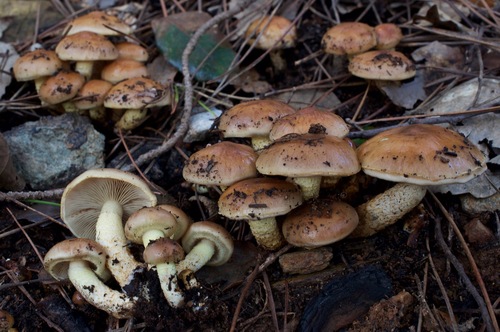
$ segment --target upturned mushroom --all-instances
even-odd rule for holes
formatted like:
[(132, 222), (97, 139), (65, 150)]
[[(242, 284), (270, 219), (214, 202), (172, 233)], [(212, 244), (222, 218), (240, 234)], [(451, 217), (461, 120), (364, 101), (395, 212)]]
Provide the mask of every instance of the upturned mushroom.
[(156, 196), (152, 192), (144, 181), (135, 175), (116, 169), (93, 169), (85, 172), (76, 178), (65, 188), (61, 201), (61, 217), (73, 234), (78, 237), (94, 239), (106, 249), (108, 267), (121, 287), (128, 285), (136, 269), (141, 268), (142, 264), (135, 260), (128, 249), (128, 243), (125, 237), (123, 223), (132, 213), (146, 206), (155, 206), (157, 202)]
[(208, 221), (200, 221), (192, 224), (182, 238), (182, 246), (187, 254), (184, 259), (177, 264), (177, 272), (187, 289), (200, 286), (194, 275), (195, 271), (196, 272), (204, 266), (219, 266), (224, 264), (231, 258), (234, 248), (233, 238), (227, 230), (218, 224)]
[(226, 111), (220, 116), (218, 128), (225, 138), (235, 137), (246, 138), (251, 138), (253, 149), (258, 151), (271, 143), (269, 136), (273, 123), (283, 116), (294, 113), (296, 109), (286, 104), (276, 100), (265, 99), (259, 100), (243, 102)]
[(300, 189), (293, 183), (276, 178), (253, 178), (237, 182), (227, 188), (219, 198), (218, 202), (219, 210), (219, 214), (233, 220), (243, 220), (248, 222), (251, 231), (257, 243), (264, 248), (268, 250), (275, 250), (279, 248), (284, 244), (284, 240), (276, 220), (277, 216), (284, 215), (302, 204), (303, 200)]
[(47, 272), (52, 275), (55, 279), (60, 280), (69, 279), (80, 294), (84, 297), (87, 302), (100, 309), (103, 310), (117, 318), (128, 318), (132, 316), (132, 310), (134, 309), (136, 298), (132, 298), (122, 293), (107, 286), (104, 282), (110, 278), (110, 273), (106, 267), (106, 253), (105, 248), (98, 243), (92, 240), (83, 238), (76, 238), (63, 241), (53, 246), (46, 254), (44, 260), (44, 266)]
[(479, 175), (485, 171), (487, 158), (477, 147), (466, 138), (456, 132), (436, 125), (417, 124), (394, 128), (383, 132), (371, 138), (362, 144), (357, 150), (362, 169), (367, 174), (373, 177), (398, 183), (396, 185), (356, 208), (360, 218), (360, 223), (352, 235), (356, 237), (367, 237), (393, 224), (420, 203), (426, 192), (426, 186), (455, 183), (464, 183)]

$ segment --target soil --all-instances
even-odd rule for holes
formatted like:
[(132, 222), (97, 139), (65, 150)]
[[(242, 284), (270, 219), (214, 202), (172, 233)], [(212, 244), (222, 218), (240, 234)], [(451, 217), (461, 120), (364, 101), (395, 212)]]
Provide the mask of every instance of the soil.
[[(109, 331), (113, 330), (174, 331), (228, 331), (235, 327), (236, 331), (320, 331), (321, 327), (305, 327), (301, 322), (306, 306), (318, 306), (316, 321), (332, 316), (343, 322), (335, 329), (357, 331), (384, 331), (441, 330), (482, 331), (486, 328), (484, 298), (480, 283), (484, 283), (491, 303), (498, 307), (500, 296), (500, 244), (498, 211), (488, 211), (474, 215), (463, 212), (458, 195), (439, 194), (436, 201), (428, 194), (419, 207), (395, 224), (369, 238), (359, 239), (348, 238), (328, 246), (333, 254), (326, 269), (296, 276), (283, 273), (278, 262), (278, 255), (258, 248), (245, 222), (235, 223), (218, 216), (206, 201), (197, 201), (190, 185), (183, 180), (181, 173), (185, 158), (209, 143), (214, 143), (222, 138), (213, 130), (204, 141), (193, 143), (180, 143), (142, 170), (150, 181), (163, 190), (157, 191), (161, 199), (176, 204), (195, 220), (209, 219), (225, 226), (236, 240), (234, 257), (224, 266), (201, 269), (196, 275), (202, 286), (185, 292), (188, 303), (184, 308), (172, 309), (163, 297), (154, 270), (137, 273), (135, 282), (151, 289), (153, 298), (148, 301), (140, 299), (133, 319), (117, 320), (82, 300), (70, 282), (56, 282), (43, 268), (42, 260), (45, 254), (54, 244), (73, 236), (68, 230), (46, 216), (60, 220), (58, 207), (37, 203), (27, 203), (33, 210), (15, 202), (0, 202), (0, 308), (12, 314), (18, 331)], [(366, 88), (366, 82), (347, 75), (344, 69), (332, 69), (333, 61), (323, 55), (295, 66), (295, 62), (321, 49), (321, 35), (332, 25), (328, 17), (334, 13), (326, 7), (326, 3), (298, 1), (299, 9), (310, 8), (301, 14), (297, 46), (285, 54), (287, 70), (277, 73), (273, 70), (271, 61), (265, 56), (255, 67), (260, 79), (268, 82), (276, 92), (327, 78), (318, 69), (318, 64), (338, 73), (336, 85), (328, 85), (343, 104), (334, 111), (344, 118), (351, 118)], [(374, 298), (365, 298), (363, 293), (376, 292), (379, 285), (365, 282), (347, 302), (355, 314), (335, 311), (335, 297), (342, 298), (342, 291), (326, 295), (334, 304), (329, 306), (319, 302), (317, 296), (325, 293), (326, 286), (352, 276), (367, 267), (376, 268), (388, 279), (388, 285), (382, 295)], [(351, 21), (361, 17), (361, 21), (373, 25), (377, 24), (377, 16), (383, 21), (390, 20), (402, 25), (410, 23), (404, 18), (414, 16), (419, 8), (417, 4), (376, 1), (373, 10), (364, 11), (368, 3), (361, 0), (358, 7), (341, 15), (341, 21)], [(151, 116), (143, 125), (124, 137), (130, 148), (146, 141), (145, 147), (134, 152), (134, 158), (151, 148), (162, 137), (155, 131), (161, 131), (168, 135), (175, 120), (171, 115), (152, 111)], [(320, 195), (335, 197), (356, 205), (391, 185), (383, 181), (363, 178), (359, 177), (359, 189), (352, 194), (349, 180), (343, 180), (336, 189), (323, 189)], [(462, 233), (466, 224), (476, 218), (494, 235), (471, 242), (466, 236), (466, 243), (482, 278), (476, 278), (473, 266), (446, 216), (441, 212), (438, 201), (442, 204)], [(367, 119), (374, 114), (378, 118), (402, 115), (404, 111), (377, 89), (370, 89), (358, 118)], [(4, 131), (43, 115), (54, 114), (53, 110), (42, 108), (35, 111), (13, 108), (0, 113), (0, 130)], [(145, 1), (148, 5), (139, 26), (143, 28), (139, 35), (153, 55), (157, 54), (149, 24), (151, 18), (162, 16), (160, 2)], [(115, 150), (118, 139), (112, 128), (95, 125), (107, 138), (107, 162), (110, 166), (126, 154), (122, 146)], [(436, 34), (412, 32), (419, 37), (405, 39), (398, 49), (408, 55), (417, 47), (435, 40)], [(228, 86), (218, 98), (237, 103), (240, 98), (250, 98), (255, 96)], [(53, 46), (58, 37), (50, 34), (49, 26), (40, 40), (47, 47)], [(487, 49), (479, 44), (461, 45), (464, 54), (476, 49), (486, 54)], [(12, 98), (21, 85), (15, 82), (8, 87), (5, 99)], [(247, 65), (263, 53), (253, 50), (242, 65)], [(471, 23), (479, 28), (488, 24), (473, 14)], [(219, 194), (210, 189), (205, 195), (213, 205)], [(196, 10), (196, 1), (181, 2), (185, 10)], [(196, 84), (196, 89), (215, 88), (216, 83)], [(393, 122), (375, 122), (371, 128), (384, 128)], [(141, 259), (141, 246), (131, 245), (130, 249)], [(167, 4), (168, 13), (179, 12), (179, 7)], [(497, 38), (500, 30), (497, 25), (488, 35)], [(436, 27), (446, 27), (443, 21), (433, 18)], [(490, 77), (499, 73), (499, 67), (488, 70)], [(463, 82), (471, 76), (453, 73)], [(21, 51), (25, 50), (26, 41), (15, 45)], [(450, 263), (455, 258), (463, 270)], [(436, 87), (430, 84), (427, 93), (433, 93)], [(444, 41), (453, 44), (456, 40), (450, 37)], [(244, 138), (233, 141), (249, 144)], [(183, 82), (179, 73), (174, 80)], [(290, 247), (289, 253), (301, 249)], [(211, 6), (220, 6), (216, 0)], [(110, 287), (120, 288), (111, 282)], [(391, 303), (388, 299), (397, 294)]]

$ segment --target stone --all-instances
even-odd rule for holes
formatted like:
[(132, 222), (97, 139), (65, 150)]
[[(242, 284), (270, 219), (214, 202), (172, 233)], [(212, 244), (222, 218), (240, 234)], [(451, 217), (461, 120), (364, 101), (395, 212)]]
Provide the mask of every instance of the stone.
[(78, 175), (88, 169), (104, 167), (104, 149), (105, 139), (103, 135), (94, 129), (89, 119), (75, 114), (68, 113), (60, 116), (52, 116), (42, 117), (39, 121), (28, 122), (3, 133), (9, 146), (14, 165), (29, 186), (34, 190), (43, 190), (63, 187)]

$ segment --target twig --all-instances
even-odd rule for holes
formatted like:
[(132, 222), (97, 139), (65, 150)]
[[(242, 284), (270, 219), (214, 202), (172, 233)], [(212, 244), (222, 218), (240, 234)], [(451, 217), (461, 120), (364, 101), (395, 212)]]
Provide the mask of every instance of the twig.
[[(199, 27), (191, 37), (184, 50), (182, 56), (182, 72), (184, 77), (183, 81), (185, 88), (183, 111), (180, 120), (180, 122), (176, 130), (169, 139), (164, 142), (160, 146), (137, 158), (136, 165), (141, 166), (167, 152), (175, 145), (177, 141), (185, 135), (188, 129), (188, 121), (190, 117), (193, 105), (193, 88), (190, 71), (189, 70), (189, 57), (196, 45), (199, 39), (204, 33), (215, 25), (226, 19), (231, 17), (242, 10), (242, 9), (249, 1), (247, 0), (234, 8), (216, 15)], [(127, 165), (121, 168), (125, 171), (132, 171), (135, 167), (132, 165)]]
[(279, 328), (275, 304), (271, 287), (268, 276), (265, 270), (264, 272), (263, 270), (262, 274), (266, 292), (267, 293), (268, 301), (268, 306), (270, 310), (272, 319), (276, 332), (280, 332)]
[(0, 192), (0, 201), (10, 201), (21, 200), (36, 199), (40, 200), (49, 199), (60, 199), (63, 193), (64, 189), (51, 189), (53, 190), (41, 191), (37, 191), (15, 192), (8, 192), (6, 193)]

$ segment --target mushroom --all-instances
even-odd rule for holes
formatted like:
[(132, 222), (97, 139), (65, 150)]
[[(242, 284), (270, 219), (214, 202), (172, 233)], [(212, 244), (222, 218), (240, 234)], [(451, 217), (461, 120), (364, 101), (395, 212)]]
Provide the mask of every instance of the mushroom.
[(101, 71), (101, 79), (115, 84), (121, 81), (132, 78), (141, 77), (145, 77), (149, 76), (146, 66), (141, 62), (134, 60), (126, 59), (122, 59), (118, 58), (103, 67)]
[(356, 55), (350, 59), (348, 69), (351, 74), (358, 77), (370, 80), (377, 80), (400, 81), (414, 77), (416, 73), (415, 65), (403, 54), (399, 52), (390, 50), (375, 50)]
[(274, 142), (273, 144), (262, 150), (256, 162), (256, 168), (262, 174), (269, 175), (290, 177), (294, 182), (300, 186), (305, 200), (316, 198), (319, 194), (322, 177), (333, 177), (337, 178), (349, 176), (360, 172), (360, 166), (354, 149), (348, 141), (337, 137), (324, 135), (306, 134), (300, 135), (290, 134)]
[[(139, 244), (143, 244), (145, 248), (149, 245), (149, 243), (164, 237), (171, 238), (174, 236), (177, 226), (177, 219), (168, 211), (158, 206), (151, 207), (144, 207), (131, 214), (127, 220), (124, 227), (125, 237), (132, 242)], [(179, 237), (174, 240), (180, 239), (180, 235)]]
[(167, 211), (173, 215), (177, 222), (177, 226), (171, 239), (178, 240), (182, 237), (193, 222), (191, 218), (181, 209), (173, 205), (167, 204), (161, 204), (157, 206), (162, 209)]
[(61, 201), (61, 217), (75, 236), (94, 239), (105, 248), (108, 256), (107, 261), (108, 267), (121, 287), (128, 285), (135, 270), (142, 265), (133, 258), (127, 247), (127, 241), (124, 234), (123, 219), (127, 219), (132, 213), (145, 206), (154, 206), (157, 202), (156, 197), (151, 191), (143, 180), (132, 174), (116, 169), (92, 169), (83, 173), (73, 180), (64, 190)]
[(88, 110), (91, 119), (100, 121), (104, 121), (106, 117), (106, 113), (105, 109), (103, 105), (105, 97), (107, 93), (112, 87), (112, 83), (102, 80), (93, 79), (86, 82), (80, 89), (75, 97), (73, 101), (74, 106), (79, 110)]
[(13, 67), (14, 76), (18, 82), (31, 81), (35, 81), (35, 86), (37, 93), (38, 93), (42, 84), (48, 77), (53, 75), (63, 68), (63, 63), (54, 51), (39, 49), (27, 53), (17, 59)]
[(243, 102), (226, 111), (220, 116), (218, 128), (222, 133), (225, 138), (236, 137), (247, 137), (251, 138), (253, 148), (257, 151), (270, 144), (269, 136), (273, 123), (280, 118), (284, 116), (295, 112), (295, 109), (285, 103), (275, 100), (266, 99)]
[(52, 275), (55, 279), (60, 280), (69, 279), (80, 294), (84, 297), (86, 301), (98, 308), (105, 311), (117, 318), (127, 318), (132, 317), (132, 311), (135, 304), (136, 298), (131, 298), (120, 292), (112, 289), (104, 284), (103, 280), (105, 281), (111, 277), (106, 267), (106, 253), (104, 248), (98, 243), (92, 240), (83, 238), (75, 238), (66, 240), (58, 243), (51, 248), (46, 254), (44, 258), (44, 266), (47, 272)]
[(455, 132), (436, 125), (416, 124), (387, 130), (371, 138), (362, 144), (357, 150), (362, 169), (367, 174), (373, 177), (398, 183), (393, 187), (356, 208), (360, 218), (360, 224), (351, 236), (357, 237), (367, 237), (394, 223), (415, 207), (425, 196), (427, 186), (455, 183), (464, 183), (486, 171), (486, 156), (466, 138)]
[(132, 28), (117, 17), (115, 16), (109, 15), (101, 11), (92, 11), (85, 15), (73, 19), (67, 26), (63, 34), (66, 35), (72, 35), (83, 31), (87, 31), (106, 36), (110, 36), (127, 35), (132, 33)]
[(115, 46), (106, 37), (89, 31), (82, 31), (65, 37), (57, 44), (55, 51), (58, 56), (61, 60), (76, 61), (75, 70), (84, 76), (87, 80), (91, 78), (93, 69), (93, 63), (96, 61), (104, 61), (115, 60), (118, 56), (118, 52)]
[(297, 247), (303, 247), (309, 249), (327, 245), (341, 240), (348, 236), (358, 226), (359, 220), (357, 212), (353, 207), (346, 203), (327, 198), (319, 198), (305, 203), (287, 215), (283, 223), (282, 228), (283, 234), (287, 242)]
[(149, 56), (147, 50), (143, 47), (139, 45), (129, 42), (121, 42), (114, 45), (118, 51), (118, 59), (123, 59), (134, 60), (140, 62), (147, 62)]
[(208, 221), (200, 221), (192, 224), (182, 238), (182, 246), (187, 254), (184, 259), (179, 262), (176, 267), (178, 275), (183, 281), (187, 289), (200, 286), (193, 274), (204, 266), (219, 266), (224, 264), (231, 258), (234, 248), (233, 240), (229, 232), (223, 227), (218, 224)]
[(125, 110), (119, 121), (114, 124), (118, 129), (129, 130), (136, 128), (145, 120), (147, 112), (146, 108), (158, 106), (164, 106), (170, 104), (170, 93), (167, 88), (152, 80), (144, 77), (140, 78), (136, 77), (125, 80), (114, 86), (108, 93), (104, 101), (104, 106), (108, 108), (115, 109)]
[(325, 52), (325, 53), (344, 56), (350, 56), (368, 51), (377, 45), (376, 35), (373, 27), (361, 22), (342, 22), (331, 28), (322, 36), (322, 46)]
[(294, 47), (297, 37), (296, 28), (291, 21), (284, 17), (274, 15), (276, 16), (265, 16), (258, 18), (251, 22), (246, 31), (245, 35), (248, 44), (253, 45), (258, 49), (267, 50), (271, 50), (269, 54), (274, 67), (278, 71), (285, 70), (286, 64), (282, 56), (282, 49)]
[(178, 285), (177, 279), (176, 264), (185, 257), (184, 251), (180, 244), (173, 240), (165, 237), (156, 240), (147, 245), (143, 253), (143, 258), (145, 262), (156, 267), (157, 272), (162, 290), (165, 298), (170, 305), (175, 308), (181, 307), (184, 303), (184, 296)]
[(13, 327), (15, 322), (14, 318), (8, 311), (4, 310), (0, 310), (0, 331), (11, 332), (15, 332), (19, 331), (17, 329)]
[(244, 220), (248, 222), (251, 231), (257, 243), (267, 250), (276, 250), (284, 244), (284, 240), (276, 221), (276, 217), (285, 214), (289, 212), (303, 203), (303, 199), (300, 189), (293, 183), (275, 178), (253, 178), (238, 182), (227, 188), (219, 198), (218, 202), (219, 214), (233, 220)]
[(384, 23), (377, 25), (374, 29), (376, 36), (377, 42), (376, 49), (387, 50), (392, 49), (402, 40), (403, 36), (401, 29), (396, 25), (392, 23)]
[(76, 72), (66, 71), (60, 71), (54, 76), (50, 77), (44, 81), (40, 87), (39, 94), (39, 98), (44, 102), (50, 105), (54, 105), (61, 104), (66, 112), (73, 112), (77, 110), (74, 104), (71, 100), (76, 96), (79, 90), (85, 84), (85, 78), (80, 74)]
[(223, 190), (228, 186), (241, 180), (258, 176), (255, 164), (257, 153), (249, 146), (235, 143), (227, 141), (223, 141), (206, 147), (192, 154), (186, 162), (183, 168), (183, 176), (185, 180), (193, 184), (211, 186), (221, 186)]
[(269, 134), (269, 138), (274, 141), (288, 134), (325, 134), (338, 137), (343, 138), (349, 133), (349, 127), (341, 117), (329, 111), (323, 110), (313, 107), (307, 107), (285, 116), (275, 121)]

